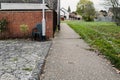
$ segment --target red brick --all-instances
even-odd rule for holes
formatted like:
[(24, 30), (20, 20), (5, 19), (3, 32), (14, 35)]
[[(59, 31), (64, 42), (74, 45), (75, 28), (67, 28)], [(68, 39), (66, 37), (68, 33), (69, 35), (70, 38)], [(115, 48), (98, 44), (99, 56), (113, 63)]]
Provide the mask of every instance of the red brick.
[[(34, 28), (37, 23), (41, 23), (42, 21), (42, 12), (40, 11), (0, 11), (0, 19), (2, 19), (4, 17), (8, 20), (9, 24), (8, 25), (10, 36), (11, 37), (22, 37), (23, 36), (21, 32), (20, 31), (20, 25), (23, 24), (27, 24), (29, 28), (29, 32), (27, 33), (31, 33), (33, 26)], [(53, 36), (53, 15), (52, 17), (53, 13), (52, 11), (46, 11), (46, 37), (48, 38), (52, 38)]]

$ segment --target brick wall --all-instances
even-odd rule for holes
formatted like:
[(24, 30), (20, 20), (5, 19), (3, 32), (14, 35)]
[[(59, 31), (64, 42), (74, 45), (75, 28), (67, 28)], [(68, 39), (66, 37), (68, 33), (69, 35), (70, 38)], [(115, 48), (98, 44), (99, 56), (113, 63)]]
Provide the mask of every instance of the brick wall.
[[(28, 25), (29, 29), (28, 33), (30, 37), (31, 35), (31, 33), (33, 26), (34, 28), (37, 23), (41, 23), (42, 21), (42, 11), (35, 10), (37, 11), (0, 11), (0, 19), (4, 18), (3, 17), (7, 19), (9, 23), (8, 22), (9, 37), (12, 37), (10, 38), (15, 37), (23, 37), (23, 35), (20, 30), (20, 26), (21, 24), (25, 24)], [(53, 11), (46, 11), (46, 37), (48, 38), (52, 38), (53, 36)]]

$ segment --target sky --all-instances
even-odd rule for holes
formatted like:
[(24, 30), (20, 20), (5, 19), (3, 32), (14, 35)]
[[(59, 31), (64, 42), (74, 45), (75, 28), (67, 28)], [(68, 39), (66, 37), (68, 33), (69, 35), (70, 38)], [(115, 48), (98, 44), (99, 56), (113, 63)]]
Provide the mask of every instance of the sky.
[[(61, 2), (61, 8), (64, 7), (62, 8), (68, 9), (68, 5), (69, 7), (70, 5), (71, 11), (76, 11), (76, 6), (79, 1), (80, 0), (60, 0)], [(96, 11), (105, 10), (104, 6), (100, 4), (104, 3), (103, 2), (102, 0), (90, 0), (93, 1), (94, 5), (96, 9)]]

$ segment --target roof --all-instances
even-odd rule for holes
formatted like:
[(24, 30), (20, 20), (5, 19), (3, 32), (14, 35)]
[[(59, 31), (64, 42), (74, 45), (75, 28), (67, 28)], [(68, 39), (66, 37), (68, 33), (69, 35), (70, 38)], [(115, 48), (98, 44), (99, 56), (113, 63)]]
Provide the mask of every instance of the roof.
[[(38, 3), (42, 4), (42, 0), (0, 0), (0, 3)], [(55, 0), (45, 0), (45, 2), (48, 6), (50, 9), (57, 10), (57, 2), (59, 1)]]
[(0, 3), (39, 3), (37, 2), (42, 3), (42, 0), (0, 0)]
[(45, 1), (51, 9), (57, 10), (58, 0), (45, 0)]
[(42, 4), (33, 3), (35, 4), (31, 3), (1, 3), (1, 10), (29, 10), (27, 9), (32, 10), (40, 9), (38, 10), (45, 9), (49, 9), (49, 8)]

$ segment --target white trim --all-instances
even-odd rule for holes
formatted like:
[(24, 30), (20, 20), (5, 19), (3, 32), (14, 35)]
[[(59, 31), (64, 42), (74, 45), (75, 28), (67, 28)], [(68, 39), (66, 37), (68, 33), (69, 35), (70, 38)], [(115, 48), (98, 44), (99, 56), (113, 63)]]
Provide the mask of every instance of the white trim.
[(48, 9), (48, 7), (44, 6), (46, 5), (35, 3), (1, 3), (1, 9), (5, 10), (4, 9), (6, 10), (7, 8), (7, 10), (12, 9)]

